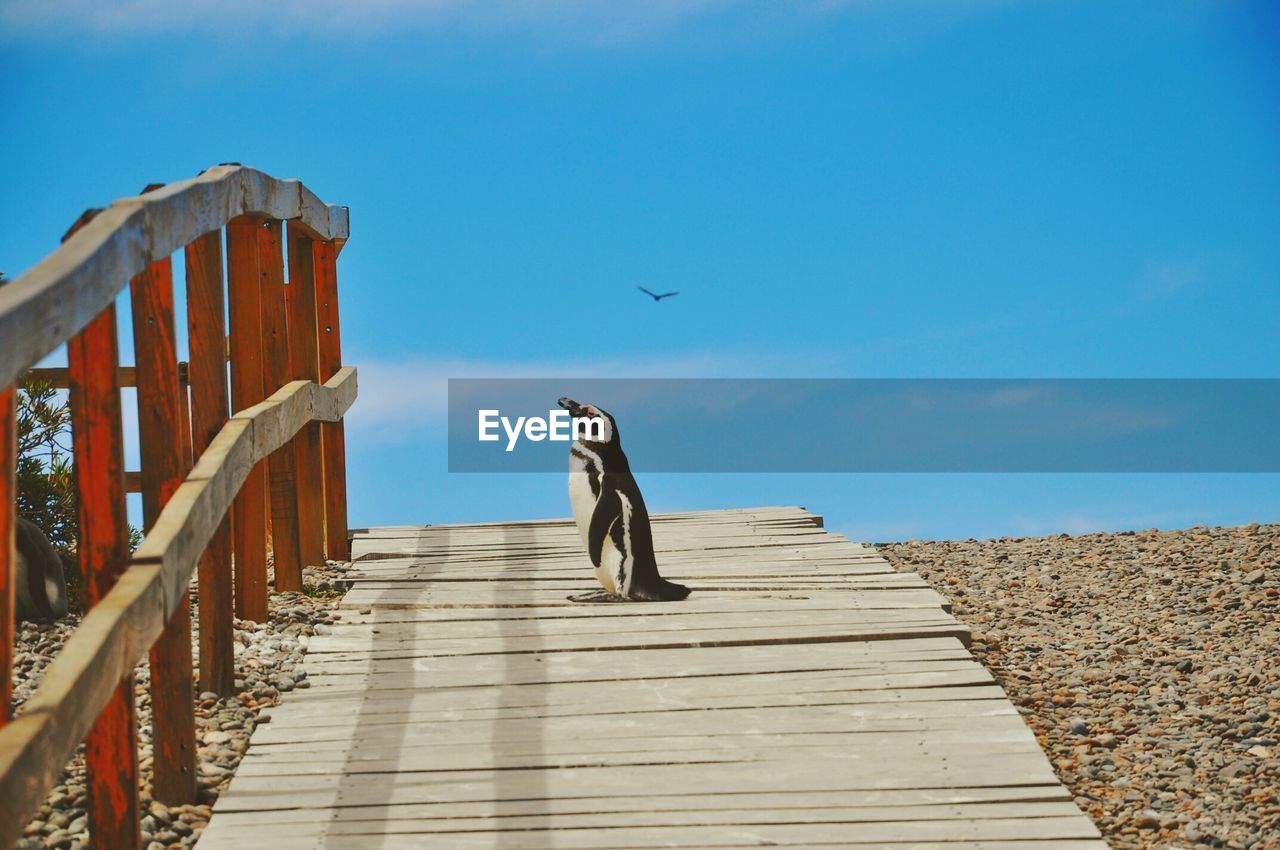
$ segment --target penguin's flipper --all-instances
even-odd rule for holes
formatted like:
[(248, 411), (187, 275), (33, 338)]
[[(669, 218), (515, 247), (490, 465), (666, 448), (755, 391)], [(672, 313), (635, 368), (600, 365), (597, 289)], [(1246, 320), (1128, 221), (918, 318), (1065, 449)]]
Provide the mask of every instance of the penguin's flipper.
[(599, 567), (602, 561), (604, 544), (610, 537), (610, 532), (613, 525), (622, 514), (622, 505), (616, 490), (611, 487), (602, 487), (600, 495), (596, 503), (591, 519), (588, 535), (588, 553), (593, 566)]
[(570, 601), (578, 603), (597, 603), (624, 602), (628, 600), (618, 594), (603, 590), (565, 597)]

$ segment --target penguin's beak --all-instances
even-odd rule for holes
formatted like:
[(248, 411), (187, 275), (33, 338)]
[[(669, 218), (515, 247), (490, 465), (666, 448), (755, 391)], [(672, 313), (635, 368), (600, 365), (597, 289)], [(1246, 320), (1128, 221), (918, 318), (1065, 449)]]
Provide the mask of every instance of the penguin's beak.
[(583, 407), (573, 400), (567, 397), (561, 397), (557, 400), (559, 406), (569, 412), (572, 416), (576, 417), (580, 415)]

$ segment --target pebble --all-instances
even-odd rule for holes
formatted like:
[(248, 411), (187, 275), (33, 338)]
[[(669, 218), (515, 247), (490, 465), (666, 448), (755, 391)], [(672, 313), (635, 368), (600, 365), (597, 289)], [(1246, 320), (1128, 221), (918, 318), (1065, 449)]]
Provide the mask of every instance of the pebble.
[(995, 676), (1044, 747), (1060, 779), (1116, 850), (1280, 849), (1280, 597), (1280, 524), (1235, 527), (956, 541), (912, 541), (879, 546), (898, 570), (918, 573), (953, 603), (953, 611), (976, 635), (970, 650)]
[[(147, 850), (194, 845), (212, 814), (212, 805), (230, 781), (246, 749), (255, 725), (271, 721), (268, 708), (278, 703), (283, 693), (310, 686), (303, 664), (308, 639), (320, 625), (336, 622), (331, 610), (338, 598), (317, 598), (297, 593), (276, 593), (270, 598), (271, 622), (259, 624), (235, 620), (236, 658), (236, 693), (224, 698), (208, 690), (200, 692), (195, 704), (200, 805), (168, 806), (151, 798), (151, 722), (150, 673), (146, 658), (135, 670), (135, 697), (138, 717), (142, 812), (140, 827)], [(83, 850), (88, 838), (87, 797), (82, 749), (74, 757), (15, 845), (18, 850)], [(81, 620), (74, 614), (54, 624), (19, 623), (15, 642), (13, 703), (16, 714), (39, 686), (47, 667)], [(312, 571), (312, 584), (332, 586), (346, 565), (334, 565)], [(191, 585), (193, 627), (193, 661), (198, 662), (198, 587)]]

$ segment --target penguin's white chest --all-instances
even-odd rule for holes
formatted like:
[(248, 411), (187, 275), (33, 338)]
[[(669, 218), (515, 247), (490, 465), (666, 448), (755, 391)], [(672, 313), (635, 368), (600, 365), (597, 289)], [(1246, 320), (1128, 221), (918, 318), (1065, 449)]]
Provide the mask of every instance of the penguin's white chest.
[[(576, 525), (579, 531), (584, 547), (588, 547), (588, 536), (592, 518), (595, 508), (600, 478), (600, 467), (598, 458), (592, 453), (582, 449), (575, 444), (575, 451), (571, 452), (568, 484), (571, 507)], [(593, 490), (592, 485), (593, 478), (596, 483), (597, 489)]]

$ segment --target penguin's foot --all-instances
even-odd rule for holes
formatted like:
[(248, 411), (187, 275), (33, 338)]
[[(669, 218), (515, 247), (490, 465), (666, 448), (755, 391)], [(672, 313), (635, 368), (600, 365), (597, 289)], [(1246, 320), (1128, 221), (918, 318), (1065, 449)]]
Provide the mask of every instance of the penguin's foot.
[(598, 603), (621, 602), (627, 601), (626, 598), (618, 594), (602, 590), (589, 593), (566, 597), (570, 601), (581, 603)]

